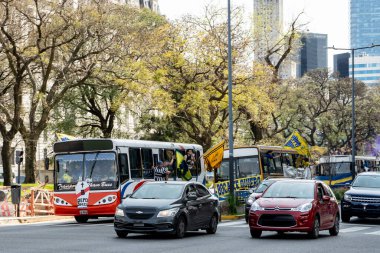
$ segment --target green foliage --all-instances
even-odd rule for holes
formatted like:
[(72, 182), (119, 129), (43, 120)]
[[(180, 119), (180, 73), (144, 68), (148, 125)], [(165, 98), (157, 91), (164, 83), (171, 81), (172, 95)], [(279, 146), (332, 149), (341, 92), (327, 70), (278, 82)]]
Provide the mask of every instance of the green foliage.
[(344, 193), (349, 189), (345, 188), (336, 188), (338, 189), (333, 189), (333, 191), (335, 195), (337, 200), (340, 201), (341, 201), (344, 195)]
[(229, 194), (228, 195), (227, 193), (226, 200), (228, 204), (228, 213), (232, 215), (238, 214), (237, 213), (237, 206), (239, 205), (239, 201), (237, 200), (236, 196), (233, 196)]

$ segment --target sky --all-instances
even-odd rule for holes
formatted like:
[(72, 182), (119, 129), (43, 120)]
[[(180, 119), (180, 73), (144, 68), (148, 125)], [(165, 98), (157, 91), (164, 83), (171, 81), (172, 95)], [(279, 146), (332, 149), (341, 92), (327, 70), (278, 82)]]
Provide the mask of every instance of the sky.
[[(303, 23), (307, 23), (307, 29), (311, 32), (328, 34), (328, 46), (332, 46), (344, 48), (349, 47), (349, 0), (283, 0), (284, 13), (283, 13), (285, 25), (284, 27), (301, 12), (305, 12), (301, 21)], [(211, 2), (222, 7), (227, 7), (227, 0), (159, 0), (160, 12), (164, 15), (173, 20), (177, 19), (186, 14), (198, 15), (203, 13), (203, 9), (206, 4)], [(231, 0), (232, 6), (244, 6), (247, 13), (252, 13), (253, 9), (253, 0)], [(333, 55), (341, 52), (329, 50), (329, 67), (332, 71), (333, 65)]]

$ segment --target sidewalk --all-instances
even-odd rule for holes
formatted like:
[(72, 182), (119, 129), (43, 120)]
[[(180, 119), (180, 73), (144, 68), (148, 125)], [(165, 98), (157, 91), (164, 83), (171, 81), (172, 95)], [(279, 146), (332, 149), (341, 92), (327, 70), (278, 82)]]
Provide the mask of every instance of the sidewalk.
[(34, 223), (51, 221), (64, 220), (73, 220), (74, 222), (74, 218), (70, 216), (61, 216), (49, 215), (45, 215), (47, 216), (43, 216), (23, 217), (0, 217), (0, 226), (4, 224), (11, 224), (30, 223)]

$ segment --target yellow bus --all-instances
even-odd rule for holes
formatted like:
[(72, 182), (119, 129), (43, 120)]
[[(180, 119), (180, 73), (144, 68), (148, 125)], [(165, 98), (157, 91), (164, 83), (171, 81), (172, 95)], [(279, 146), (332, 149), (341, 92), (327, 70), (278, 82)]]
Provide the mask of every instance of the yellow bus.
[[(299, 177), (303, 177), (303, 171), (297, 168), (302, 167), (302, 163), (305, 159), (305, 157), (298, 154), (293, 150), (285, 149), (279, 146), (260, 146), (234, 148), (234, 186), (238, 198), (242, 200), (246, 199), (250, 194), (249, 190), (255, 187), (264, 179), (270, 177), (290, 177), (294, 178)], [(229, 150), (224, 150), (224, 157), (220, 168), (214, 171), (214, 186), (215, 192), (219, 197), (219, 198), (224, 200), (229, 191)]]

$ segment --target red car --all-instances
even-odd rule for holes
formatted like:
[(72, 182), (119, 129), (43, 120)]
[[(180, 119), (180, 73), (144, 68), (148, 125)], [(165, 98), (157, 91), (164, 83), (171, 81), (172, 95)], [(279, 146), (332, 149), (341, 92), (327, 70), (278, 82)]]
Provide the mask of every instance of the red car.
[(249, 225), (252, 238), (259, 238), (263, 231), (276, 231), (280, 233), (296, 231), (301, 232), (307, 232), (311, 238), (318, 238), (320, 230), (329, 230), (330, 235), (336, 236), (339, 232), (339, 227), (340, 215), (337, 201), (332, 191), (327, 185), (320, 181), (310, 180), (285, 180), (276, 182), (269, 187), (259, 199), (252, 204), (249, 215)]

